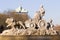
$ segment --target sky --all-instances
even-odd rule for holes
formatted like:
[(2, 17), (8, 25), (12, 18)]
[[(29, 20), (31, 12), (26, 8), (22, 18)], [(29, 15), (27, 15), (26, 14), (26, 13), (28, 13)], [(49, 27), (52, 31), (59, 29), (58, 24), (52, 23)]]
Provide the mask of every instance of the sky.
[(12, 10), (10, 9), (14, 10), (20, 6), (21, 6), (25, 9), (28, 10), (28, 14), (32, 19), (33, 17), (35, 12), (39, 10), (41, 3), (44, 7), (45, 11), (45, 15), (44, 18), (48, 21), (51, 17), (53, 19), (53, 23), (56, 24), (60, 24), (60, 0), (0, 0), (0, 12), (2, 12), (6, 10)]

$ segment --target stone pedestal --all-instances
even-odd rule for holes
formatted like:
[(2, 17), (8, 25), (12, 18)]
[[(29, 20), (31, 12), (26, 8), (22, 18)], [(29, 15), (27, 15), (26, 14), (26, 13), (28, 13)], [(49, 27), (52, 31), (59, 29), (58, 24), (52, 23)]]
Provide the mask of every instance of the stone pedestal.
[(24, 36), (25, 35), (21, 36), (22, 35), (18, 36), (12, 36), (14, 35), (10, 36), (12, 35), (8, 36), (0, 36), (0, 40), (60, 40), (60, 36), (58, 35), (52, 36), (48, 35), (42, 36), (43, 35), (39, 36), (35, 36), (37, 35), (33, 36), (26, 36), (28, 35)]

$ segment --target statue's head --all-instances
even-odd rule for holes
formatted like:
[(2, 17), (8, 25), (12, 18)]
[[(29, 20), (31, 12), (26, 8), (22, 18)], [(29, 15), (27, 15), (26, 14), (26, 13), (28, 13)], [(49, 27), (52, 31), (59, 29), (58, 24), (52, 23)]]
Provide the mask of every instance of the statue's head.
[(13, 18), (7, 18), (5, 22), (8, 24), (12, 23), (13, 22)]

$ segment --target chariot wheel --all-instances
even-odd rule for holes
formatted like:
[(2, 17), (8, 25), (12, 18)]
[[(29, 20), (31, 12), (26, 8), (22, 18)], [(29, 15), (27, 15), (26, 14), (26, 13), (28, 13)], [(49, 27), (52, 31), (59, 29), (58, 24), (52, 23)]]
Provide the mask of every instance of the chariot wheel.
[(25, 25), (27, 28), (31, 27), (35, 27), (35, 23), (31, 22), (26, 22)]
[(30, 27), (35, 27), (35, 23), (31, 22), (33, 23), (30, 23)]
[(38, 25), (39, 29), (41, 27), (47, 27), (47, 22), (44, 20), (39, 20)]

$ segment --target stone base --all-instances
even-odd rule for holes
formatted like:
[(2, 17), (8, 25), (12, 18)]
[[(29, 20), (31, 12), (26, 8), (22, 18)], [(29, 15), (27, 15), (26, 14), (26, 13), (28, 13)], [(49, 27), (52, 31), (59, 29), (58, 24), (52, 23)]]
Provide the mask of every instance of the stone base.
[(12, 35), (8, 36), (2, 35), (4, 36), (0, 36), (0, 40), (60, 40), (60, 36), (58, 35), (53, 35), (55, 36), (51, 35), (50, 36), (48, 35), (42, 36), (44, 35), (38, 36), (29, 36), (31, 35), (27, 36), (28, 35), (24, 36), (25, 35), (21, 36), (22, 35), (18, 36), (10, 36)]

